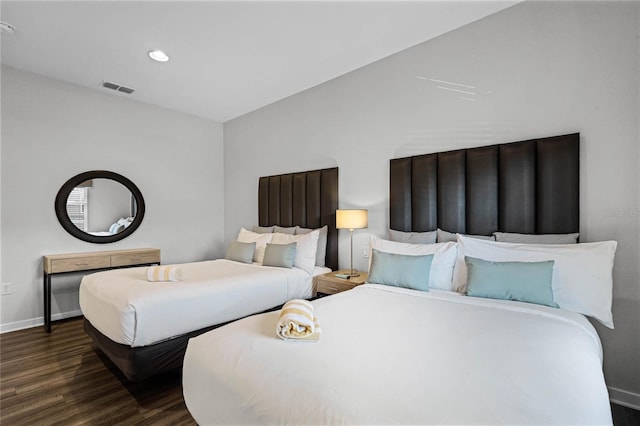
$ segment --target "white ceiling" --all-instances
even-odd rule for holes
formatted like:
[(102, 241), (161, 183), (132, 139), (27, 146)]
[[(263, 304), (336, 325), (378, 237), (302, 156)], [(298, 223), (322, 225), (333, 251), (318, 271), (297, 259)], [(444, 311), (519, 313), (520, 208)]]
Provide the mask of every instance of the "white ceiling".
[[(1, 1), (0, 19), (16, 27), (13, 34), (1, 34), (1, 63), (17, 68), (120, 96), (223, 122), (324, 82), (513, 5), (519, 1), (279, 1), (56, 1)], [(99, 86), (102, 79), (135, 89), (133, 94), (125, 95)], [(146, 55), (150, 49), (163, 49), (172, 59), (166, 63), (156, 63)]]

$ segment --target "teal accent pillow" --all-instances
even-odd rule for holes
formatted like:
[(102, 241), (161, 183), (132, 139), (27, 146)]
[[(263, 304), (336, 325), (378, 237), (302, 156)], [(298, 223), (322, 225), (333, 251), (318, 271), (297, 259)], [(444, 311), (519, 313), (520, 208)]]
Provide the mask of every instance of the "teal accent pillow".
[(518, 262), (514, 261), (502, 262), (495, 262), (464, 256), (468, 272), (467, 295), (472, 296), (526, 302), (558, 308), (553, 299), (552, 280), (554, 264), (553, 260), (538, 262)]
[(225, 255), (225, 259), (231, 260), (244, 263), (252, 263), (254, 255), (256, 248), (256, 242), (248, 243), (236, 241), (231, 241), (229, 246)]
[(369, 283), (374, 283), (425, 291), (429, 291), (429, 275), (434, 255), (420, 255), (414, 256), (383, 252), (373, 248), (371, 266), (367, 281)]
[(263, 261), (263, 266), (268, 266), (292, 268), (295, 259), (297, 242), (294, 242), (289, 244), (274, 244), (268, 243), (266, 244), (265, 255)]
[(125, 227), (125, 226), (117, 222), (115, 222), (110, 226), (109, 231), (110, 234), (114, 235), (122, 231)]

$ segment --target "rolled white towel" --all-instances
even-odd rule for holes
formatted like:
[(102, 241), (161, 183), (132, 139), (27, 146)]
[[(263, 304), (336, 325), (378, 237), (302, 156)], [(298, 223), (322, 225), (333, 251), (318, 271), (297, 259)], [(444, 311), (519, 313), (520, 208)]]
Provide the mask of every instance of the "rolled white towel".
[(321, 329), (316, 317), (313, 315), (313, 305), (308, 301), (301, 299), (292, 299), (284, 304), (279, 317), (276, 327), (276, 333), (278, 337), (284, 340), (317, 342), (321, 334)]
[(173, 266), (154, 266), (148, 268), (146, 275), (148, 281), (153, 282), (173, 282), (182, 281), (183, 277), (183, 272), (179, 267)]

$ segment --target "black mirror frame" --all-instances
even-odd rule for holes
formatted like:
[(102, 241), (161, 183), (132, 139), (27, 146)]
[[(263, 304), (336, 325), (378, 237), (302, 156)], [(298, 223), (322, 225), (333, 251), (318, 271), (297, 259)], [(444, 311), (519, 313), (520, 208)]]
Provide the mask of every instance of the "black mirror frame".
[[(62, 226), (68, 233), (81, 240), (88, 242), (101, 244), (110, 243), (122, 240), (132, 234), (140, 225), (144, 216), (145, 210), (145, 206), (144, 199), (141, 192), (135, 184), (127, 178), (114, 172), (99, 170), (95, 170), (82, 173), (75, 176), (70, 179), (62, 186), (57, 195), (55, 201), (55, 210), (58, 220)], [(132, 223), (124, 230), (114, 235), (106, 236), (98, 236), (89, 234), (76, 227), (71, 221), (68, 215), (66, 206), (68, 197), (73, 189), (80, 184), (85, 181), (99, 178), (110, 179), (118, 182), (127, 188), (134, 196), (137, 206), (136, 216)]]

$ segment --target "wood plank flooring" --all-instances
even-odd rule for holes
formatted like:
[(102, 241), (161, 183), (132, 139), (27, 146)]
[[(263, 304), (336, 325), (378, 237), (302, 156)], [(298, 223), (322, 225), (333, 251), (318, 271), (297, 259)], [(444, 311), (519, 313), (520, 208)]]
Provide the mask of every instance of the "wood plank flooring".
[(612, 414), (615, 426), (636, 426), (640, 425), (640, 411), (619, 405), (615, 404), (611, 404), (612, 408)]
[(13, 425), (126, 424), (131, 425), (196, 425), (188, 412), (183, 400), (180, 372), (169, 373), (138, 383), (130, 383), (111, 362), (96, 348), (83, 330), (81, 319), (76, 318), (53, 323), (53, 333), (49, 335), (40, 327), (0, 335), (0, 425)]
[[(83, 330), (81, 317), (53, 323), (53, 332), (49, 335), (40, 327), (0, 335), (0, 425), (75, 425), (79, 424), (136, 425), (196, 425), (188, 412), (183, 400), (180, 372), (169, 373), (138, 383), (130, 383), (111, 362), (96, 348)], [(615, 426), (636, 426), (640, 424), (640, 412), (619, 405), (611, 404)]]

